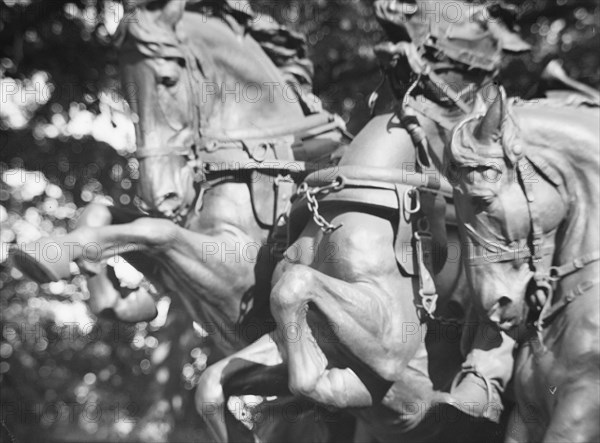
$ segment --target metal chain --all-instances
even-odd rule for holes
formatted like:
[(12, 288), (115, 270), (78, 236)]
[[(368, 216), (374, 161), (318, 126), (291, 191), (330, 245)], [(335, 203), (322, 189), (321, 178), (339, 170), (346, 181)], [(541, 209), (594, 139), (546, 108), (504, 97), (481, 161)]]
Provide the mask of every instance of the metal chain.
[(10, 442), (11, 443), (17, 443), (17, 441), (18, 441), (14, 435), (10, 430), (3, 419), (0, 418), (0, 423), (1, 427), (5, 430)]
[(305, 182), (299, 187), (298, 192), (301, 196), (303, 193), (307, 200), (307, 206), (310, 212), (312, 213), (315, 224), (317, 224), (323, 233), (330, 234), (344, 225), (341, 224), (336, 226), (327, 221), (319, 212), (319, 204), (318, 197), (323, 194), (340, 191), (344, 186), (343, 180), (338, 178), (330, 184), (322, 187), (309, 187)]

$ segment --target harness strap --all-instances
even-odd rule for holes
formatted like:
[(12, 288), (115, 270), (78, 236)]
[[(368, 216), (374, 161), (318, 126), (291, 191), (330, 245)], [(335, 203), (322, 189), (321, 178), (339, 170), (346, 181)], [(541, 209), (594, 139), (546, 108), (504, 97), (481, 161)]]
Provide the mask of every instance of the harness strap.
[(337, 181), (343, 183), (343, 188), (348, 187), (382, 189), (395, 191), (395, 184), (403, 184), (409, 186), (420, 188), (425, 188), (430, 191), (435, 191), (448, 197), (452, 197), (453, 193), (451, 185), (446, 181), (440, 180), (439, 174), (426, 174), (418, 173), (411, 169), (387, 168), (383, 168), (360, 166), (338, 166), (338, 167), (322, 169), (306, 177), (306, 181), (309, 186), (322, 186)]
[[(277, 232), (279, 227), (283, 226), (287, 222), (286, 218), (291, 205), (291, 199), (296, 189), (296, 182), (290, 174), (285, 175), (279, 174), (275, 180), (274, 187), (275, 194), (274, 199), (273, 225), (273, 233)], [(286, 234), (286, 241), (287, 239), (287, 232)]]
[[(416, 306), (425, 312), (426, 318), (421, 318), (421, 321), (435, 318), (434, 314), (437, 308), (437, 302), (438, 296), (434, 281), (430, 272), (433, 268), (432, 251), (433, 253), (433, 240), (428, 228), (423, 230), (421, 226), (414, 234), (416, 250), (416, 257), (418, 269), (420, 303)], [(422, 218), (418, 223), (420, 224), (422, 220), (427, 220)]]
[(310, 163), (292, 160), (274, 160), (269, 159), (262, 162), (253, 161), (241, 162), (208, 162), (203, 164), (203, 169), (206, 175), (219, 174), (230, 172), (234, 174), (237, 172), (250, 172), (254, 171), (263, 172), (284, 172), (290, 174), (304, 174), (310, 171), (315, 171), (319, 169), (318, 165)]
[(462, 112), (445, 108), (422, 96), (415, 98), (411, 96), (406, 99), (406, 107), (410, 108), (427, 118), (434, 121), (437, 124), (448, 131), (452, 131), (456, 126), (465, 116)]
[(540, 314), (539, 318), (535, 323), (536, 328), (540, 331), (549, 326), (552, 322), (569, 304), (589, 291), (600, 283), (600, 278), (596, 278), (592, 280), (588, 280), (578, 284), (576, 287), (563, 296), (560, 301), (552, 305), (552, 297), (548, 298)]
[(415, 270), (414, 250), (412, 242), (412, 228), (410, 224), (411, 210), (411, 202), (407, 195), (407, 191), (406, 187), (400, 184), (395, 184), (395, 198), (397, 206), (397, 214), (398, 224), (394, 242), (394, 251), (397, 262), (405, 273), (411, 277), (415, 277), (417, 273)]
[(462, 98), (462, 94), (457, 92), (446, 82), (431, 68), (426, 75), (437, 88), (451, 101), (460, 109), (467, 115), (471, 113), (471, 107), (465, 103), (465, 102)]

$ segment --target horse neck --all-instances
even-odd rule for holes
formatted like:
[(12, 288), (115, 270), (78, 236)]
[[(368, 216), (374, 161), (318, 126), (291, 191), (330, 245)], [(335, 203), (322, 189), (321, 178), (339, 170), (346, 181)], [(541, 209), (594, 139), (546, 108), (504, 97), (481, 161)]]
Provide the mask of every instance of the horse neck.
[(600, 161), (598, 141), (598, 110), (587, 112), (586, 108), (576, 109), (556, 108), (546, 109), (537, 107), (518, 123), (527, 131), (521, 131), (522, 138), (526, 144), (528, 154), (542, 159), (561, 183), (561, 193), (566, 201), (568, 209), (567, 216), (557, 234), (554, 265), (562, 265), (600, 249), (600, 240), (597, 230), (600, 219), (599, 209), (600, 197), (598, 193)]
[(196, 92), (199, 96), (202, 118), (202, 129), (225, 134), (231, 131), (266, 129), (295, 121), (304, 117), (299, 101), (279, 70), (254, 39), (241, 28), (236, 31), (220, 18), (194, 13), (186, 13), (182, 22), (182, 31), (188, 36), (190, 48), (198, 60), (204, 77)]

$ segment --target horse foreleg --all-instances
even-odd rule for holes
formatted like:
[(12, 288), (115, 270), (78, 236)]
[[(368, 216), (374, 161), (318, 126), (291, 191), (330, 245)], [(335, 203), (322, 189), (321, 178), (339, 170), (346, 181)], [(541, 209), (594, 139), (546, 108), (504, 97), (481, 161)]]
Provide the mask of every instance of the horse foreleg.
[(281, 357), (271, 335), (265, 335), (249, 346), (238, 352), (212, 365), (204, 371), (199, 381), (195, 396), (197, 410), (205, 422), (214, 441), (221, 442), (230, 442), (232, 430), (238, 435), (245, 432), (240, 423), (232, 423), (230, 414), (227, 410), (227, 399), (224, 386), (228, 379), (240, 372), (254, 366), (274, 366), (282, 363)]
[(514, 407), (510, 414), (507, 426), (506, 435), (504, 441), (506, 443), (525, 443), (529, 442), (527, 426), (524, 420), (519, 411), (519, 407)]
[(20, 245), (11, 252), (15, 255), (15, 264), (40, 283), (55, 281), (72, 277), (73, 270), (72, 262), (78, 263), (84, 270), (93, 275), (101, 272), (101, 261), (120, 254), (150, 250), (155, 251), (166, 250), (171, 246), (177, 237), (179, 227), (168, 220), (147, 218), (141, 218), (130, 223), (95, 227), (85, 225), (79, 227), (67, 235), (51, 238), (45, 238), (33, 243)]
[(359, 283), (350, 283), (328, 276), (304, 265), (291, 265), (283, 274), (271, 292), (271, 308), (277, 323), (276, 338), (289, 365), (290, 389), (294, 392), (308, 397), (318, 402), (342, 408), (371, 406), (374, 401), (371, 393), (352, 368), (328, 368), (329, 362), (319, 345), (306, 319), (308, 304), (313, 303), (326, 316), (339, 340), (360, 360), (378, 369), (376, 377), (384, 375), (392, 376), (401, 365), (407, 365), (398, 356), (403, 353), (402, 347), (411, 346), (411, 342), (399, 344), (391, 331), (390, 307), (384, 307), (380, 297), (375, 296), (370, 285)]
[[(114, 283), (109, 277), (106, 262), (97, 263), (80, 260), (78, 267), (89, 274), (87, 281), (88, 290), (90, 294), (89, 305), (93, 313), (98, 314), (111, 309), (119, 320), (134, 323), (144, 321), (149, 321), (155, 318), (157, 314), (156, 306), (153, 298), (146, 290), (142, 288), (129, 294), (126, 298), (122, 297), (120, 292), (115, 288)], [(77, 221), (75, 228), (99, 228), (111, 225), (113, 221), (112, 213), (107, 206), (93, 203), (85, 208)]]

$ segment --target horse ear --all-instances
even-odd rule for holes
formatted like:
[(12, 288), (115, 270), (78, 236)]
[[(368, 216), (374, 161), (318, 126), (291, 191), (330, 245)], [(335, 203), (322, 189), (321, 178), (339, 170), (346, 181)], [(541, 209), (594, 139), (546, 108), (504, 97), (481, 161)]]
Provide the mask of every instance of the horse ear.
[(477, 91), (473, 104), (473, 107), (471, 113), (473, 115), (483, 115), (487, 112), (487, 108), (484, 96), (483, 95), (482, 91)]
[(494, 100), (483, 119), (476, 129), (474, 134), (477, 140), (484, 144), (489, 144), (499, 138), (501, 132), (506, 110), (506, 94), (503, 88), (498, 85), (493, 85), (493, 89), (486, 91), (488, 92), (487, 97)]
[(487, 14), (486, 14), (488, 29), (498, 41), (503, 51), (514, 53), (519, 53), (526, 52), (531, 50), (531, 45), (524, 41), (519, 34), (519, 29), (517, 25), (518, 12), (516, 7), (502, 2), (494, 2), (487, 5)]
[(162, 8), (161, 13), (158, 20), (163, 23), (169, 28), (174, 30), (177, 24), (183, 16), (186, 4), (186, 0), (167, 0)]

